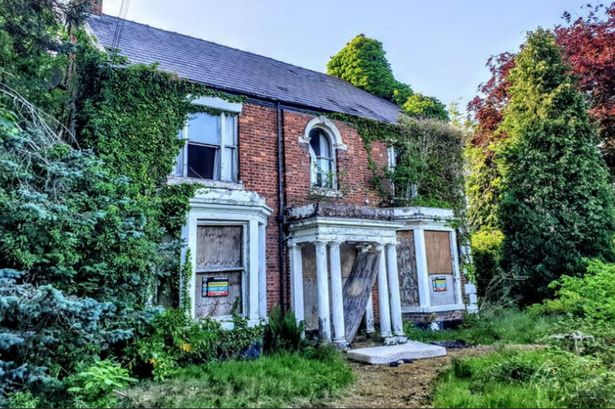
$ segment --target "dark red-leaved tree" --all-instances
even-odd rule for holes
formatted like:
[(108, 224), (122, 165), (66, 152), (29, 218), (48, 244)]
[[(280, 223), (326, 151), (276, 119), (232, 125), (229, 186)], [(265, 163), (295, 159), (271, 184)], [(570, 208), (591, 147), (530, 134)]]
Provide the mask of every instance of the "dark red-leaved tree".
[(589, 114), (598, 123), (602, 145), (602, 151), (612, 173), (615, 171), (615, 2), (607, 7), (601, 6), (591, 7), (587, 16), (573, 20), (568, 12), (564, 14), (565, 25), (555, 27), (556, 41), (562, 47), (565, 59), (578, 78), (580, 87), (589, 97), (591, 109)]

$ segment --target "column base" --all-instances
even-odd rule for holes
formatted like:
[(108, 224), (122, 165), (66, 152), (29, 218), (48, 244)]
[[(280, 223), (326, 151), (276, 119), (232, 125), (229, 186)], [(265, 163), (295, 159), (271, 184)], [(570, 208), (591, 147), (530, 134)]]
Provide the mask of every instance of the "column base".
[(349, 349), (349, 345), (346, 339), (335, 339), (337, 340), (333, 340), (334, 345), (339, 349), (343, 351), (344, 351)]
[(387, 337), (383, 337), (383, 343), (388, 346), (391, 345), (395, 345), (399, 342), (397, 342), (397, 337), (391, 336), (385, 336)]
[(396, 336), (390, 335), (392, 336), (383, 337), (383, 343), (388, 346), (391, 345), (395, 345), (407, 343), (408, 341), (407, 337), (403, 336)]

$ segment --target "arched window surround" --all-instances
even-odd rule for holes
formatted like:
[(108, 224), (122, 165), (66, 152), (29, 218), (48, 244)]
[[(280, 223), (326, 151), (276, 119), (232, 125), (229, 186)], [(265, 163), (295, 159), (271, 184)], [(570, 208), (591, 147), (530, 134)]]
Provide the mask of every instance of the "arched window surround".
[[(347, 146), (343, 142), (340, 132), (336, 125), (330, 120), (323, 116), (319, 116), (311, 120), (306, 126), (304, 133), (300, 138), (300, 142), (308, 145), (310, 156), (310, 176), (312, 189), (338, 190), (337, 171), (337, 150), (346, 150)], [(328, 140), (331, 149), (332, 161), (332, 170), (333, 174), (330, 186), (322, 186), (317, 182), (318, 178), (317, 173), (313, 171), (312, 167), (317, 166), (318, 160), (314, 151), (310, 143), (311, 135), (314, 130), (320, 130)]]

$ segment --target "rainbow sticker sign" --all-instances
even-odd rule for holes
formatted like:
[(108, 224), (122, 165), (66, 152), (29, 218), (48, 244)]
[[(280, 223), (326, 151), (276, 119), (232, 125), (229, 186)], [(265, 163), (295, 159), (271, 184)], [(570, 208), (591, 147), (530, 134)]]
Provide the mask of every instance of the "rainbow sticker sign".
[(439, 276), (441, 277), (433, 277), (432, 280), (433, 291), (436, 292), (443, 292), (447, 291), (447, 282), (446, 277), (445, 277)]
[(221, 297), (229, 295), (229, 282), (228, 278), (224, 277), (203, 277), (202, 290), (202, 297)]

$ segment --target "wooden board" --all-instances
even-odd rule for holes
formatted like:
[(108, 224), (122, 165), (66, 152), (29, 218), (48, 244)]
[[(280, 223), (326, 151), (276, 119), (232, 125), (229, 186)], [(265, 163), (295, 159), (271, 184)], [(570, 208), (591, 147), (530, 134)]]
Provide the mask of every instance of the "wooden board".
[(428, 270), (429, 274), (453, 274), (453, 269), (451, 255), (450, 234), (446, 231), (431, 231), (427, 230), (424, 232), (425, 236), (425, 241)]
[(400, 298), (402, 307), (419, 306), (419, 300), (418, 281), (416, 264), (415, 247), (413, 232), (410, 230), (406, 231), (400, 231), (397, 233), (398, 243), (397, 249), (398, 259), (398, 267), (400, 287)]
[(368, 300), (377, 276), (379, 256), (375, 251), (366, 251), (358, 254), (352, 269), (343, 289), (344, 319), (346, 341), (351, 342), (359, 328), (362, 319), (365, 313)]
[(243, 230), (242, 226), (199, 226), (197, 229), (197, 242), (196, 271), (210, 271), (242, 268), (243, 259), (242, 254), (242, 250)]

